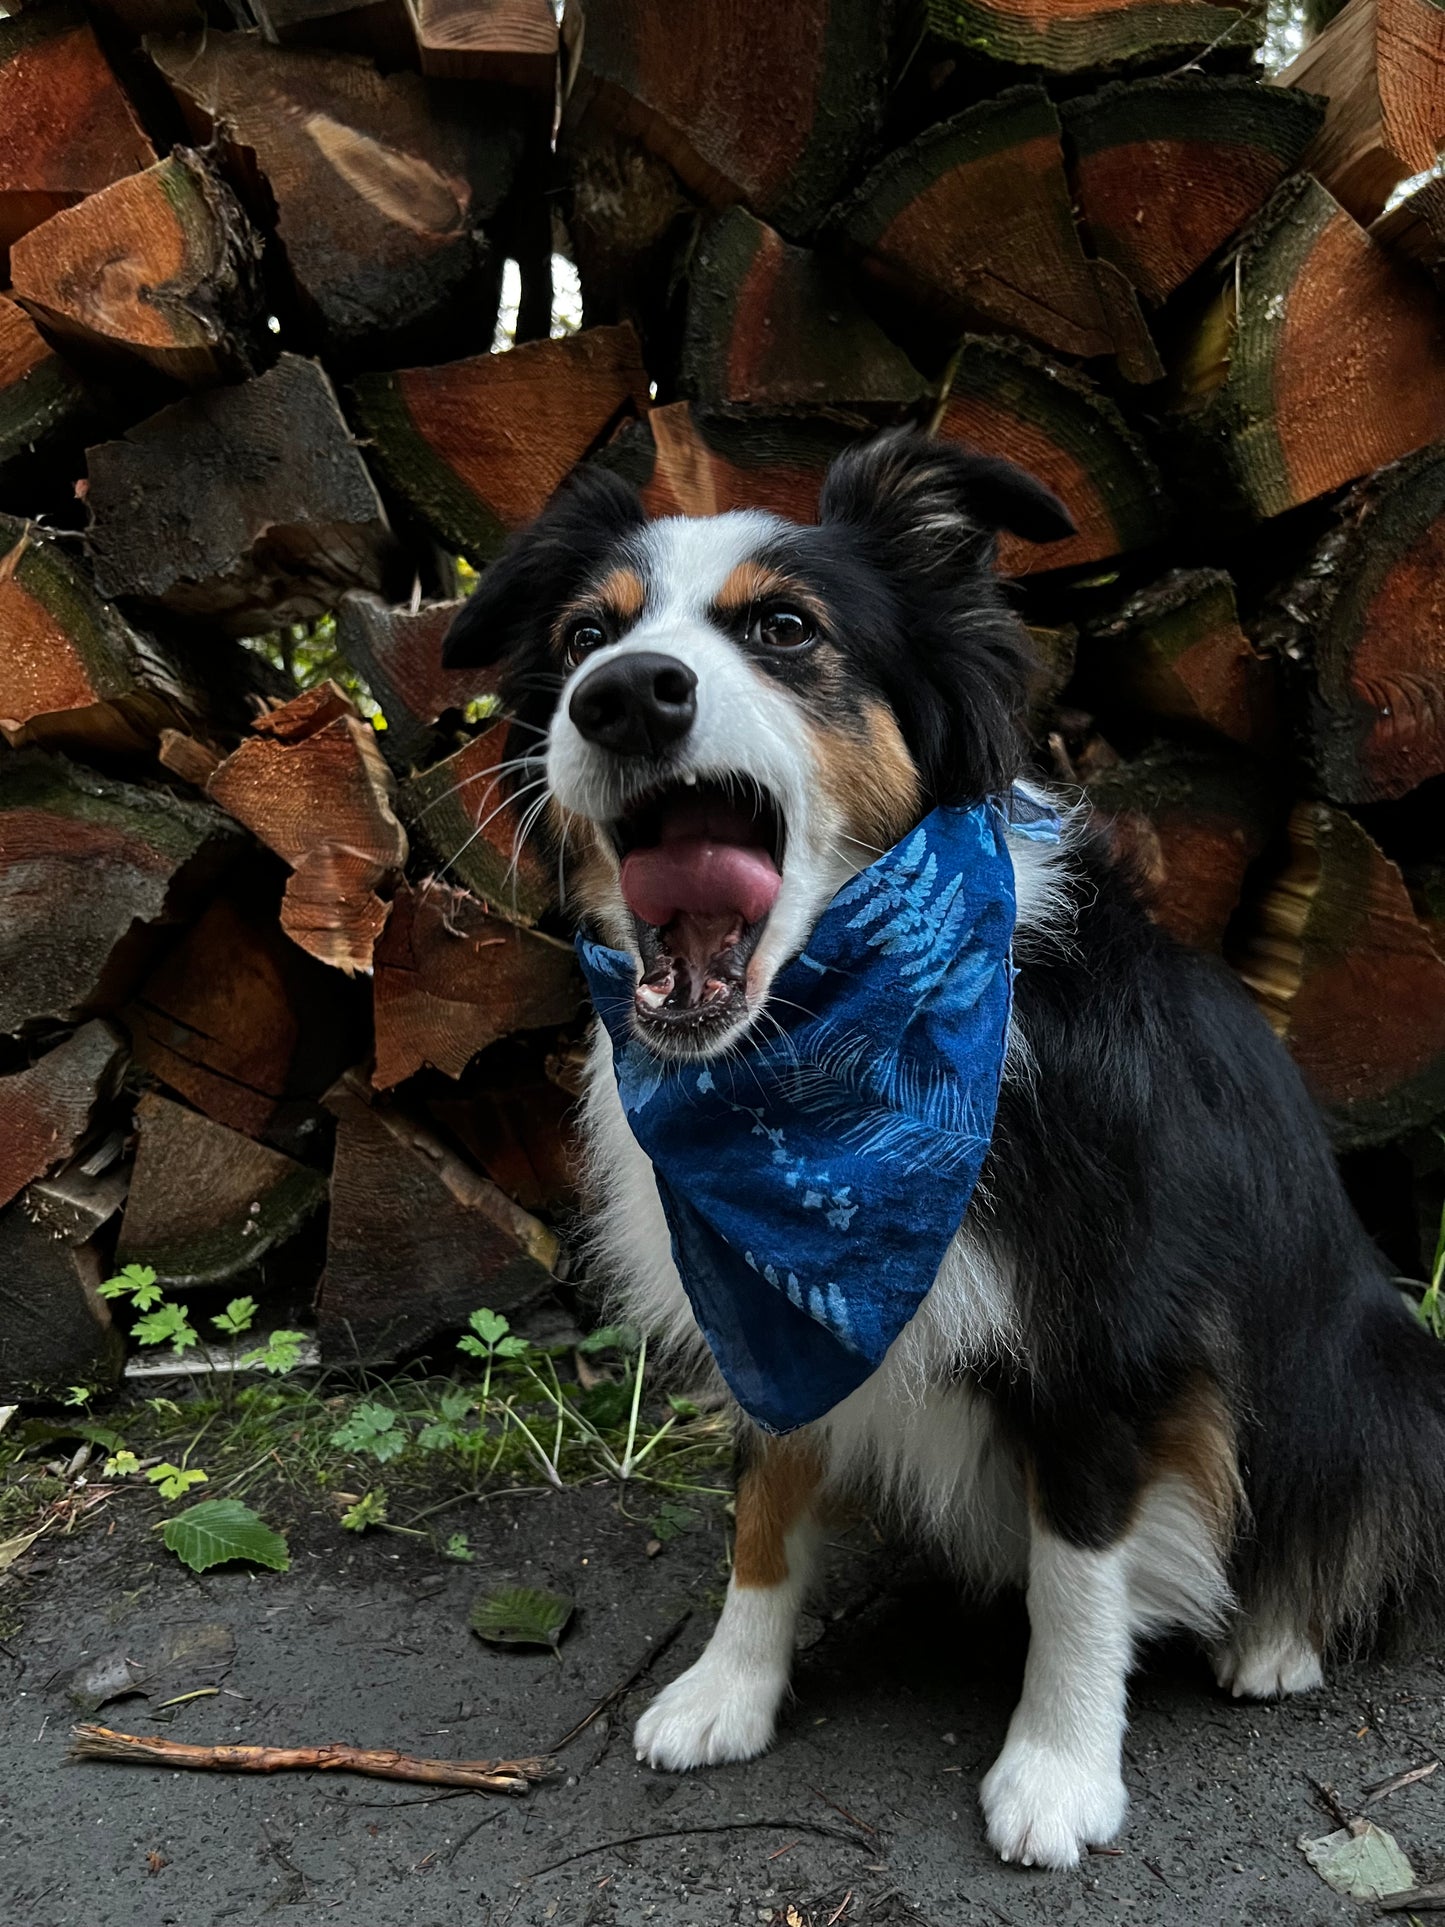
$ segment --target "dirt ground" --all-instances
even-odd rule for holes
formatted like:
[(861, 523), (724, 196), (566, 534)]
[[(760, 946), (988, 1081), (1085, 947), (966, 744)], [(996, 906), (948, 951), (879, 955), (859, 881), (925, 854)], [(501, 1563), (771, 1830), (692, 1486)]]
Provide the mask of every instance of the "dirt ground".
[[(647, 1527), (620, 1515), (614, 1489), (595, 1488), (502, 1498), (467, 1512), (475, 1564), (448, 1564), (417, 1541), (376, 1533), (355, 1542), (318, 1522), (293, 1521), (290, 1573), (189, 1575), (163, 1551), (136, 1508), (114, 1507), (69, 1540), (38, 1544), (0, 1596), (6, 1624), (0, 1651), (0, 1920), (8, 1927), (253, 1927), (498, 1927), (872, 1923), (1044, 1923), (1291, 1924), (1298, 1927), (1373, 1918), (1373, 1909), (1335, 1896), (1298, 1852), (1297, 1838), (1331, 1831), (1314, 1782), (1328, 1782), (1352, 1810), (1369, 1786), (1445, 1752), (1445, 1665), (1438, 1656), (1350, 1669), (1321, 1694), (1279, 1707), (1239, 1706), (1219, 1697), (1197, 1657), (1180, 1650), (1156, 1655), (1136, 1682), (1126, 1770), (1134, 1805), (1121, 1847), (1061, 1876), (998, 1866), (982, 1839), (975, 1789), (1003, 1734), (1022, 1665), (1024, 1617), (1016, 1603), (979, 1615), (860, 1527), (832, 1553), (831, 1583), (807, 1625), (793, 1704), (772, 1754), (758, 1763), (671, 1779), (637, 1765), (627, 1741), (648, 1681), (565, 1751), (557, 1781), (518, 1801), (316, 1773), (252, 1779), (67, 1761), (67, 1673), (82, 1661), (117, 1651), (146, 1664), (178, 1628), (221, 1624), (234, 1636), (236, 1654), (219, 1692), (158, 1715), (145, 1697), (119, 1701), (97, 1716), (122, 1729), (202, 1742), (353, 1742), (463, 1758), (544, 1750), (621, 1680), (688, 1607), (693, 1614), (655, 1671), (665, 1681), (700, 1650), (725, 1576), (722, 1519), (706, 1519), (649, 1558)], [(560, 1655), (484, 1647), (466, 1628), (474, 1595), (505, 1583), (550, 1584), (575, 1594), (579, 1611)], [(1445, 1769), (1370, 1809), (1410, 1855), (1421, 1882), (1445, 1877)]]

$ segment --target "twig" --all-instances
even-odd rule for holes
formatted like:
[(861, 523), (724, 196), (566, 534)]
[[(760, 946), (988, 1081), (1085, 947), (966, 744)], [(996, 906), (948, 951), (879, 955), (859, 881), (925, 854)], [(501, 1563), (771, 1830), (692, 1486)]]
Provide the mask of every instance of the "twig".
[(559, 1753), (626, 1694), (643, 1677), (674, 1642), (692, 1615), (692, 1609), (688, 1608), (660, 1637), (627, 1676), (606, 1693), (582, 1719), (549, 1749), (549, 1754)]
[(830, 1798), (819, 1789), (810, 1784), (809, 1790), (844, 1818), (852, 1825), (868, 1835), (876, 1842), (879, 1837), (877, 1829), (862, 1820)]
[(83, 1724), (72, 1727), (72, 1758), (148, 1762), (176, 1769), (266, 1773), (282, 1770), (342, 1770), (378, 1777), (521, 1796), (551, 1771), (550, 1759), (449, 1761), (414, 1757), (391, 1749), (368, 1749), (340, 1743), (289, 1748), (242, 1745), (203, 1746), (126, 1734), (99, 1725)]
[(1338, 1828), (1349, 1829), (1352, 1816), (1345, 1810), (1334, 1787), (1311, 1776), (1305, 1775), (1327, 1813)]
[(803, 1832), (843, 1842), (861, 1850), (862, 1843), (841, 1829), (803, 1820), (776, 1820), (761, 1819), (729, 1823), (696, 1824), (613, 1838), (576, 1851), (530, 1871), (525, 1878), (535, 1878), (586, 1857), (625, 1846), (675, 1838), (724, 1833), (732, 1831), (769, 1830), (794, 1833)]
[(1428, 1778), (1438, 1770), (1441, 1763), (1439, 1759), (1434, 1759), (1408, 1770), (1398, 1773), (1368, 1789), (1362, 1803), (1362, 1811), (1408, 1786)]

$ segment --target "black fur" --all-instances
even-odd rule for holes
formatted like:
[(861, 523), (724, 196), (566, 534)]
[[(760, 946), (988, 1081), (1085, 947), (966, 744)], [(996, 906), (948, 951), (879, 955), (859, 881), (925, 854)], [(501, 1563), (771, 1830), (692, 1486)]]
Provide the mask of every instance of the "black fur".
[[(1247, 1509), (1231, 1572), (1246, 1613), (1279, 1613), (1315, 1642), (1355, 1643), (1398, 1608), (1416, 1613), (1445, 1580), (1445, 1351), (1414, 1320), (1347, 1201), (1319, 1114), (1287, 1054), (1224, 967), (1178, 946), (1148, 920), (1130, 879), (1095, 842), (1076, 852), (1077, 919), (1069, 942), (1022, 949), (1015, 1004), (1033, 1074), (1004, 1084), (994, 1141), (972, 1212), (1016, 1272), (1024, 1330), (1020, 1354), (979, 1377), (1030, 1462), (1038, 1500), (1058, 1532), (1084, 1546), (1117, 1539), (1137, 1504), (1160, 1421), (1191, 1384), (1215, 1387), (1233, 1423)], [(1031, 655), (993, 571), (998, 529), (1051, 541), (1073, 527), (1059, 502), (1013, 466), (899, 432), (852, 450), (836, 463), (823, 492), (820, 527), (779, 534), (758, 558), (788, 572), (837, 615), (828, 633), (839, 675), (817, 691), (842, 726), (869, 696), (891, 707), (922, 778), (926, 803), (1000, 791), (1021, 771)], [(611, 475), (586, 471), (488, 572), (448, 640), (452, 668), (510, 658), (506, 694), (522, 718), (544, 724), (564, 678), (546, 636), (550, 620), (645, 520), (634, 492)], [(764, 665), (808, 697), (811, 668), (780, 657)]]

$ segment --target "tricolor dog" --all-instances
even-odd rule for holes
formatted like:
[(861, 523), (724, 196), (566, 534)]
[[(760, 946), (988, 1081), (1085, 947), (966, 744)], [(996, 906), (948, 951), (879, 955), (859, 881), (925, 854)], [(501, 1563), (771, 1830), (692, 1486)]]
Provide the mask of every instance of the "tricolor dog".
[(1120, 1766), (1129, 1675), (1142, 1641), (1173, 1628), (1196, 1634), (1232, 1693), (1265, 1698), (1317, 1687), (1327, 1657), (1426, 1607), (1445, 1573), (1445, 1354), (1412, 1316), (1345, 1198), (1320, 1119), (1288, 1057), (1227, 972), (1162, 935), (1077, 803), (1066, 807), (1024, 776), (1028, 641), (994, 574), (999, 530), (1044, 544), (1070, 531), (1062, 505), (1011, 465), (899, 431), (855, 447), (832, 467), (815, 527), (750, 512), (650, 520), (630, 487), (604, 471), (582, 472), (486, 572), (447, 644), (452, 667), (504, 661), (519, 791), (537, 799), (598, 1004), (585, 1113), (599, 1255), (620, 1312), (738, 1397), (736, 1560), (722, 1617), (702, 1658), (652, 1702), (635, 1732), (639, 1758), (669, 1771), (752, 1758), (773, 1742), (802, 1606), (831, 1509), (860, 1498), (944, 1552), (973, 1585), (1024, 1587), (1032, 1634), (1020, 1700), (980, 1792), (990, 1841), (1004, 1859), (1060, 1868), (1119, 1833), (1128, 1800)]

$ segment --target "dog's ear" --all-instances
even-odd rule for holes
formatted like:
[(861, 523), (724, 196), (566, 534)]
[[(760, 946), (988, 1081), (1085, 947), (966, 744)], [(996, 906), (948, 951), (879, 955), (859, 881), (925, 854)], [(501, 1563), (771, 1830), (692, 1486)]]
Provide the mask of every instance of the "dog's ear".
[(1037, 544), (1061, 540), (1076, 531), (1067, 508), (1049, 489), (1011, 462), (962, 445), (934, 440), (915, 430), (893, 430), (850, 448), (832, 464), (825, 482), (820, 509), (821, 522), (847, 524), (875, 534), (893, 560), (926, 575), (964, 559), (977, 564), (1002, 529)]
[(491, 666), (520, 647), (550, 615), (572, 597), (611, 547), (647, 520), (636, 488), (608, 469), (588, 466), (578, 470), (562, 484), (537, 520), (511, 537), (500, 556), (485, 569), (474, 592), (452, 622), (443, 646), (443, 665), (451, 670)]

